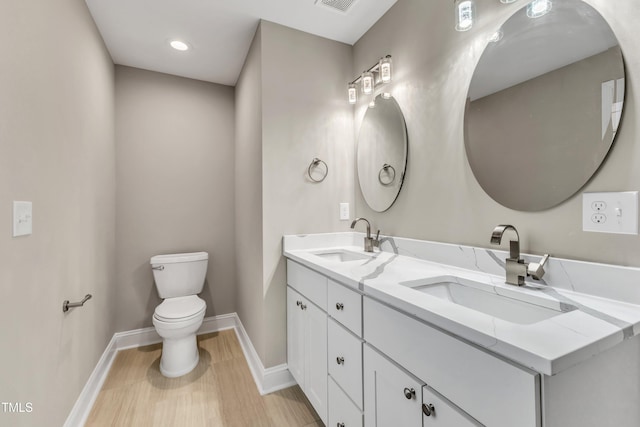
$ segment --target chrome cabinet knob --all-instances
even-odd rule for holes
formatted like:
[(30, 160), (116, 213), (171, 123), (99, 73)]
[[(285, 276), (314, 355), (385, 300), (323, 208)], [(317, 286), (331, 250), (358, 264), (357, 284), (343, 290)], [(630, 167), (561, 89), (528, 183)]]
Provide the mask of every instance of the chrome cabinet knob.
[(336, 309), (339, 310), (343, 310), (344, 308), (344, 304), (342, 303), (336, 303)]
[(342, 365), (344, 365), (344, 357), (337, 357), (336, 360), (337, 364)]
[(424, 404), (423, 402), (422, 407), (422, 411), (425, 416), (431, 416), (433, 413), (434, 415), (435, 410), (434, 406), (431, 404)]
[(307, 305), (303, 304), (302, 303), (300, 307), (303, 311), (304, 310), (307, 308)]
[(298, 306), (301, 306), (302, 305), (302, 301), (298, 301), (300, 300), (296, 301), (296, 305)]
[(407, 397), (405, 398), (410, 400), (414, 398), (415, 398), (416, 393), (414, 388), (404, 388), (404, 396)]
[(345, 424), (341, 422), (338, 422), (337, 425), (337, 427), (345, 427)]

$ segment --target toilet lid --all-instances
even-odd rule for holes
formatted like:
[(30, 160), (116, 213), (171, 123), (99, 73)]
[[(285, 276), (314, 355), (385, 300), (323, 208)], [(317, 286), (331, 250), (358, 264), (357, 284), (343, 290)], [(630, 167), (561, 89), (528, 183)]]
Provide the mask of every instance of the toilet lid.
[(168, 298), (163, 301), (155, 310), (154, 316), (162, 321), (169, 322), (174, 321), (181, 321), (200, 315), (206, 308), (206, 302), (196, 295), (191, 295), (191, 296)]

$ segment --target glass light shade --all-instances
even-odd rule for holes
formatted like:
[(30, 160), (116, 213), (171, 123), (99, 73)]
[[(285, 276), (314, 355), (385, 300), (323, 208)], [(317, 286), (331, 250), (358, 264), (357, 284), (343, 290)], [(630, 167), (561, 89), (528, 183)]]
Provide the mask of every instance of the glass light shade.
[(357, 101), (357, 88), (355, 84), (354, 83), (350, 83), (348, 87), (348, 99), (350, 104), (355, 104)]
[(364, 72), (361, 77), (362, 92), (367, 95), (373, 93), (374, 85), (375, 85), (374, 78), (373, 74), (370, 72)]
[(527, 7), (526, 13), (529, 18), (537, 18), (542, 16), (548, 13), (551, 9), (552, 5), (551, 1), (547, 0), (533, 0)]
[(458, 31), (466, 31), (472, 28), (475, 12), (474, 4), (472, 0), (455, 0), (454, 4), (455, 14), (455, 29)]
[(381, 81), (384, 83), (390, 82), (392, 79), (392, 61), (390, 55), (380, 59), (379, 66), (379, 70)]

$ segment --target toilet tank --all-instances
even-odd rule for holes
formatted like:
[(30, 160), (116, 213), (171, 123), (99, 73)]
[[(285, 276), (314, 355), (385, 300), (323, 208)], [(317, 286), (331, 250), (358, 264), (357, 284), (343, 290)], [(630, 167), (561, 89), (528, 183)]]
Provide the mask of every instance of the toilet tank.
[(203, 288), (207, 269), (208, 259), (208, 253), (204, 252), (197, 252), (193, 253), (184, 253), (160, 255), (153, 256), (150, 260), (157, 290), (159, 295), (162, 299), (184, 296), (195, 295), (201, 292)]

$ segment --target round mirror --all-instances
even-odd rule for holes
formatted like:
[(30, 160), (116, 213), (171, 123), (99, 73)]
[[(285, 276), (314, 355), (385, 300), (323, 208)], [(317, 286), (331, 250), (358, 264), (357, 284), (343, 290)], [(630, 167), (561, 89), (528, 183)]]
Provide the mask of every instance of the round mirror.
[(395, 99), (389, 96), (378, 95), (375, 99), (375, 107), (370, 106), (365, 114), (359, 133), (357, 152), (357, 168), (360, 187), (366, 202), (374, 211), (382, 212), (390, 208), (398, 196), (403, 182), (407, 158), (407, 134), (405, 121), (401, 110)]
[[(625, 76), (622, 54), (615, 36), (603, 17), (592, 7), (580, 0), (535, 1), (523, 7), (510, 17), (487, 45), (474, 72), (468, 94), (465, 115), (465, 148), (471, 169), (482, 188), (497, 202), (512, 209), (524, 211), (541, 211), (560, 204), (581, 189), (601, 165), (613, 143), (620, 122), (625, 92)], [(543, 9), (548, 4), (551, 9)]]

